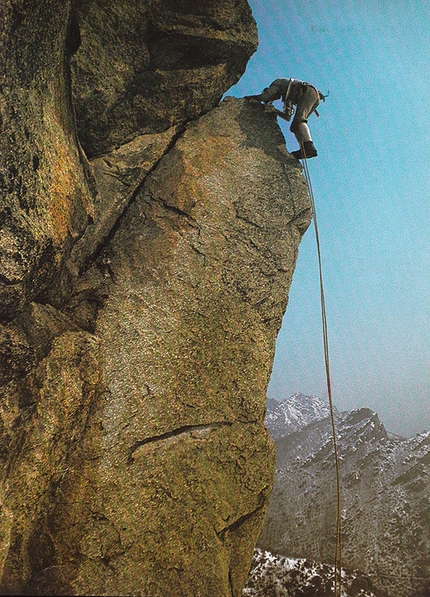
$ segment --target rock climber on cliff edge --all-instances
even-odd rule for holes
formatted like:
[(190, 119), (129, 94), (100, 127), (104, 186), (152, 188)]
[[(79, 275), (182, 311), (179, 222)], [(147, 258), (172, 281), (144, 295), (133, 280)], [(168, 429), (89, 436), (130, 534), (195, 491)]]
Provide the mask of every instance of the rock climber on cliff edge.
[(294, 112), (294, 106), (296, 106), (295, 114), (289, 130), (294, 134), (299, 144), (300, 149), (291, 153), (297, 159), (309, 158), (317, 156), (317, 151), (313, 143), (310, 130), (307, 124), (308, 118), (314, 111), (318, 117), (319, 115), (316, 109), (321, 100), (325, 101), (325, 96), (316, 88), (312, 85), (303, 81), (291, 78), (279, 78), (274, 81), (258, 95), (253, 95), (245, 96), (245, 99), (268, 103), (281, 98), (285, 106), (283, 111), (276, 110), (276, 114), (289, 122)]

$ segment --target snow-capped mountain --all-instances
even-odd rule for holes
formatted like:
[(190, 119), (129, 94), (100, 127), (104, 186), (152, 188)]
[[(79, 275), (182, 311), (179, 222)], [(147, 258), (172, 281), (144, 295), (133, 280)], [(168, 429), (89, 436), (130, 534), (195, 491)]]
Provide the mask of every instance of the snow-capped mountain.
[(302, 429), (311, 423), (328, 417), (330, 413), (328, 403), (313, 395), (305, 395), (300, 393), (296, 393), (290, 397), (281, 401), (276, 400), (268, 397), (265, 423), (273, 440), (276, 440)]
[[(242, 597), (332, 597), (334, 593), (334, 570), (333, 566), (317, 563), (307, 559), (295, 559), (279, 556), (275, 556), (269, 552), (255, 549), (251, 570), (246, 587), (243, 591)], [(371, 580), (356, 571), (348, 571), (342, 570), (340, 586), (341, 586), (341, 597), (386, 597), (386, 594), (373, 586)]]
[[(337, 414), (337, 434), (340, 462), (343, 538), (343, 566), (358, 569), (372, 578), (374, 585), (384, 590), (392, 597), (430, 597), (430, 432), (406, 439), (390, 435), (374, 411), (363, 409)], [(279, 424), (280, 417), (278, 408), (273, 409), (269, 401), (267, 416), (268, 428), (275, 440), (277, 451), (277, 469), (276, 480), (259, 545), (263, 549), (290, 557), (310, 558), (320, 562), (333, 562), (337, 505), (332, 435), (330, 418), (315, 418), (311, 423), (283, 437)], [(312, 410), (305, 401), (303, 421)], [(294, 425), (301, 415), (294, 413)], [(315, 408), (317, 413), (321, 406), (319, 399)], [(286, 425), (291, 429), (288, 419)]]

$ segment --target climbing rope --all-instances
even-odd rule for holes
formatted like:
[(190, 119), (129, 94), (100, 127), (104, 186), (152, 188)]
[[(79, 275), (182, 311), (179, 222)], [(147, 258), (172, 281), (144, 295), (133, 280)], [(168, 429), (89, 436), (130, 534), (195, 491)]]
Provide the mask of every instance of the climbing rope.
[[(308, 189), (312, 207), (317, 249), (319, 271), (320, 295), (322, 323), (326, 379), (332, 431), (336, 478), (337, 504), (336, 538), (335, 547), (334, 593), (335, 597), (340, 597), (341, 591), (342, 545), (341, 494), (339, 458), (333, 402), (332, 397), (329, 355), (327, 320), (326, 312), (321, 253), (316, 210), (313, 192), (310, 175), (306, 158), (302, 160), (305, 179)], [(306, 155), (303, 144), (301, 146), (302, 155)]]

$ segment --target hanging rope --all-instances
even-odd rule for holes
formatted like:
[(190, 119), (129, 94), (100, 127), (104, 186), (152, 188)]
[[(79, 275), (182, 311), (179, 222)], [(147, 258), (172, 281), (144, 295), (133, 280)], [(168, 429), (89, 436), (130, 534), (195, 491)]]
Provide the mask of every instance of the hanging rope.
[[(306, 158), (303, 158), (303, 164), (304, 174), (310, 197), (312, 207), (317, 249), (319, 271), (320, 293), (323, 339), (327, 389), (329, 402), (334, 452), (336, 479), (337, 501), (337, 512), (335, 554), (334, 591), (335, 597), (340, 597), (341, 593), (342, 544), (341, 495), (339, 458), (335, 422), (334, 409), (332, 397), (330, 369), (327, 322), (324, 290), (321, 253), (316, 210), (311, 180)], [(302, 155), (306, 155), (303, 144), (301, 145)]]

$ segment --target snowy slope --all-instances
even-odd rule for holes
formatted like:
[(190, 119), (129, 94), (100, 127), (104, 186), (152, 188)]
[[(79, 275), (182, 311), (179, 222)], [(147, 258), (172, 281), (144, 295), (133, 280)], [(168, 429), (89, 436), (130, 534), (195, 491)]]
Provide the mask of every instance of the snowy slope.
[[(430, 433), (425, 433), (406, 439), (389, 435), (375, 412), (364, 408), (336, 415), (340, 456), (343, 526), (343, 562), (346, 567), (359, 569), (370, 575), (375, 585), (385, 590), (393, 597), (430, 597), (430, 545)], [(311, 423), (284, 437), (278, 426), (269, 430), (276, 441), (277, 453), (277, 475), (264, 527), (259, 542), (261, 548), (291, 557), (304, 557), (326, 562), (333, 561), (336, 512), (336, 493), (333, 451), (330, 419), (314, 419)], [(272, 419), (269, 403), (267, 421), (279, 421), (278, 411)], [(304, 421), (311, 410), (306, 406), (303, 416)], [(301, 420), (295, 414), (294, 421)], [(318, 400), (315, 409), (320, 409)]]
[[(332, 597), (334, 593), (334, 567), (324, 564), (320, 564), (307, 559), (295, 559), (279, 556), (275, 556), (269, 552), (255, 549), (251, 570), (246, 587), (243, 591), (242, 597)], [(373, 587), (370, 579), (363, 576), (357, 571), (348, 571), (342, 570), (341, 583), (341, 597), (386, 597), (385, 593)]]

